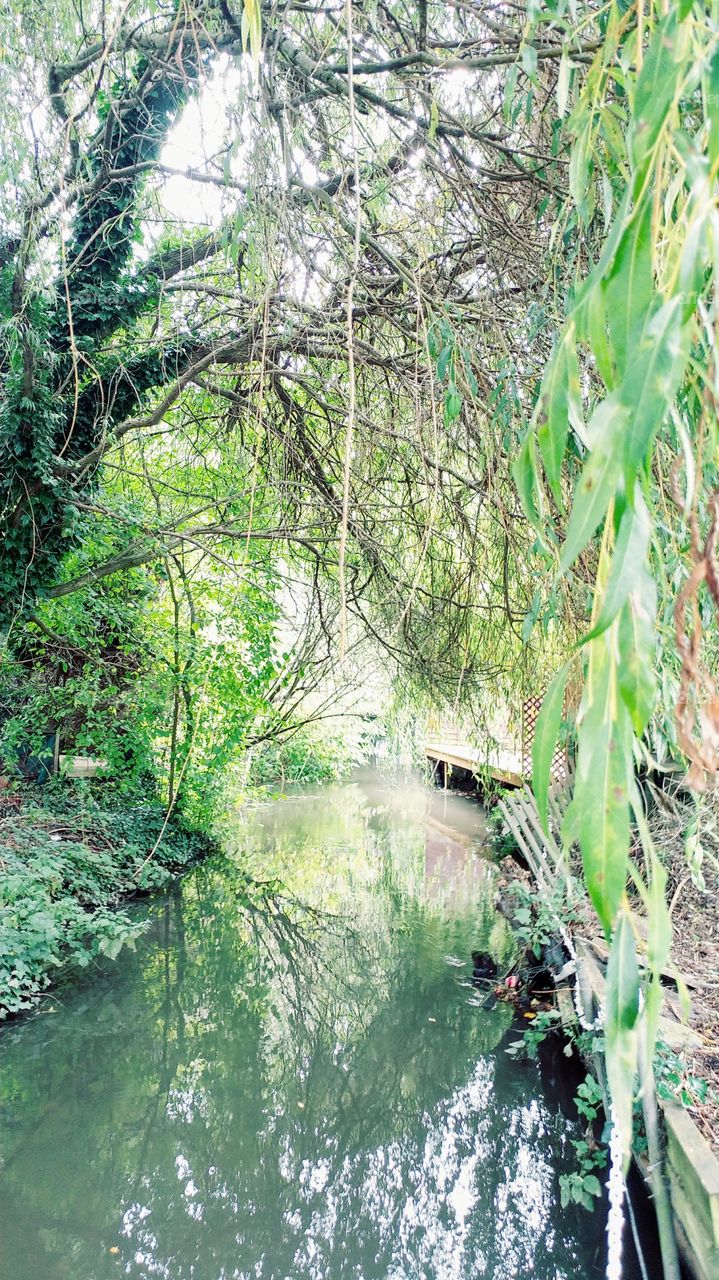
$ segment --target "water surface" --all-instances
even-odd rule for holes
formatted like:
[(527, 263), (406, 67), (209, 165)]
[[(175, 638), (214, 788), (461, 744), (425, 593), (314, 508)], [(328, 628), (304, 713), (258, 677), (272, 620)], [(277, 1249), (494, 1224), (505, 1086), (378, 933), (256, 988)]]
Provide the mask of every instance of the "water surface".
[[(238, 817), (230, 829), (228, 856), (202, 865), (167, 897), (141, 906), (152, 926), (135, 951), (46, 1002), (38, 1013), (0, 1032), (0, 1277), (4, 1280), (100, 1280), (121, 1276), (175, 1280), (557, 1280), (597, 1280), (603, 1273), (603, 1214), (559, 1207), (558, 1177), (573, 1166), (570, 1139), (582, 1133), (564, 1098), (534, 1063), (517, 1063), (505, 1054), (512, 1013), (471, 985), (471, 950), (490, 950), (504, 963), (514, 944), (492, 908), (492, 866), (482, 855), (483, 813), (471, 800), (366, 780), (302, 793)], [(248, 884), (248, 869), (264, 888)]]

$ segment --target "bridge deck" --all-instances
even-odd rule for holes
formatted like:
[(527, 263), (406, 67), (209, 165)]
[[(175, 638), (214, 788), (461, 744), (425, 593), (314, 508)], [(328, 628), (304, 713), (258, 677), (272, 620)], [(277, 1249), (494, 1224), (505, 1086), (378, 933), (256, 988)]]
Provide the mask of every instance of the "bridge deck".
[(425, 754), (429, 759), (479, 775), (489, 775), (493, 780), (510, 787), (521, 787), (525, 780), (522, 773), (522, 765), (520, 756), (508, 750), (497, 750), (481, 752), (477, 747), (465, 742), (445, 742), (438, 741), (425, 743)]

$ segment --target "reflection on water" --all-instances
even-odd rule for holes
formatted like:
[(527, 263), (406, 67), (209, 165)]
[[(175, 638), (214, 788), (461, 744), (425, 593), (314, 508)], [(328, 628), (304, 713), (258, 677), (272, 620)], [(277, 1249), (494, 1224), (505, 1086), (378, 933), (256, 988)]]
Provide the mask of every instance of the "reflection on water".
[[(306, 792), (237, 819), (227, 857), (197, 869), (172, 895), (151, 905), (152, 934), (93, 983), (72, 989), (0, 1036), (0, 1275), (3, 1280), (99, 1280), (121, 1276), (178, 1280), (444, 1280), (601, 1277), (604, 1245), (602, 1215), (558, 1208), (558, 1174), (572, 1166), (568, 1140), (579, 1132), (558, 1101), (544, 1095), (537, 1065), (512, 1061), (501, 1048), (511, 1015), (506, 1007), (484, 1008), (470, 982), (472, 949), (488, 950), (505, 962), (513, 945), (492, 910), (492, 867), (478, 856), (484, 831), (481, 810), (469, 800), (395, 788), (367, 779), (353, 785)], [(248, 892), (246, 868), (267, 884), (264, 895)]]

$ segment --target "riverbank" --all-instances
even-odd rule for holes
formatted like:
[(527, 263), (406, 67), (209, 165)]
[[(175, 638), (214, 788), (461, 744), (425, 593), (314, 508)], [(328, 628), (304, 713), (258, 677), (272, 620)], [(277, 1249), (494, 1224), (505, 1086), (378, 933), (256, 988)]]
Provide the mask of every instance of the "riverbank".
[(0, 792), (0, 1020), (29, 1010), (46, 990), (79, 968), (83, 970), (103, 956), (113, 960), (125, 946), (132, 947), (147, 923), (132, 917), (121, 905), (133, 897), (163, 888), (174, 877), (217, 848), (209, 837), (186, 826), (180, 817), (172, 819), (163, 831), (165, 811), (158, 803), (132, 801), (88, 783), (59, 781), (43, 786), (27, 785)]
[(684, 1104), (715, 1153), (719, 1157), (719, 911), (719, 804), (715, 797), (706, 797), (700, 811), (694, 798), (686, 795), (661, 796), (650, 818), (652, 834), (668, 874), (668, 893), (673, 929), (672, 954), (676, 968), (689, 993), (688, 1024), (698, 1035), (698, 1043), (691, 1043), (684, 1054), (678, 1084)]
[[(679, 788), (671, 798), (653, 790), (649, 798), (649, 822), (669, 886), (669, 913), (675, 938), (671, 959), (661, 971), (663, 998), (653, 1066), (643, 1066), (643, 1089), (635, 1098), (634, 1157), (654, 1196), (668, 1267), (673, 1249), (671, 1219), (682, 1256), (697, 1280), (713, 1280), (719, 1265), (719, 1163), (716, 1159), (719, 1111), (716, 1068), (717, 926), (715, 911), (717, 880), (716, 805), (699, 806)], [(503, 864), (505, 887), (518, 894), (522, 905), (513, 911), (521, 936), (557, 953), (550, 966), (556, 982), (556, 1009), (542, 1034), (558, 1030), (576, 1046), (598, 1082), (606, 1110), (607, 1086), (603, 1028), (607, 1002), (609, 949), (582, 887), (577, 851), (562, 852), (559, 833), (563, 823), (563, 794), (553, 797), (549, 831), (543, 830), (530, 794), (506, 797), (499, 806), (524, 866), (509, 856)], [(634, 908), (633, 923), (640, 968), (647, 963), (649, 924), (641, 905), (627, 889)], [(582, 1032), (588, 1028), (600, 1029), (584, 1046)]]

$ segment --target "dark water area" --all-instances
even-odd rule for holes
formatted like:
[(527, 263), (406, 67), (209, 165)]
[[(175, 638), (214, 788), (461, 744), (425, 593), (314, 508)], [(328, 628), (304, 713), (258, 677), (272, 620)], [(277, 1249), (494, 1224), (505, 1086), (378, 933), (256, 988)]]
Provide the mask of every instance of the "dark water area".
[[(494, 868), (484, 856), (484, 816), (473, 800), (365, 778), (347, 785), (311, 789), (240, 815), (228, 827), (227, 854), (198, 868), (168, 895), (137, 907), (151, 922), (136, 951), (47, 1000), (35, 1015), (0, 1031), (0, 1280), (107, 1280), (112, 1277), (184, 1280), (599, 1280), (605, 1271), (604, 1209), (560, 1208), (559, 1176), (575, 1167), (570, 1142), (583, 1134), (561, 1074), (551, 1064), (512, 1060), (504, 1051), (517, 1032), (506, 1004), (487, 1005), (485, 991), (472, 986), (472, 950), (488, 951), (505, 964), (515, 945), (492, 905)], [(625, 1280), (640, 1276), (628, 1261)], [(265, 888), (248, 885), (248, 870)]]

